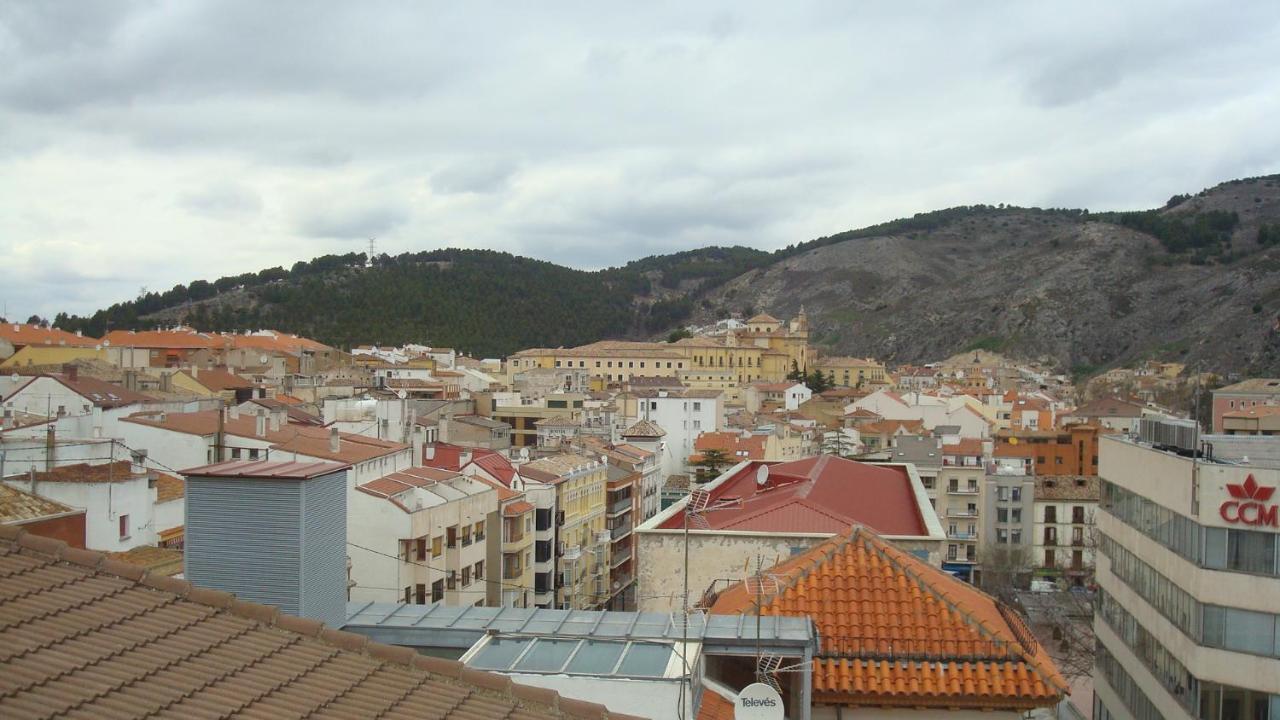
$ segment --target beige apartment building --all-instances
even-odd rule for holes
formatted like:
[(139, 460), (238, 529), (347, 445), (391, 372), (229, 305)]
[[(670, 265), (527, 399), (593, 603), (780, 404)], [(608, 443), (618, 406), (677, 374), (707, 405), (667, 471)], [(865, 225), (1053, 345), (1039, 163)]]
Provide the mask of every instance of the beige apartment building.
[(555, 584), (555, 606), (560, 608), (589, 609), (602, 607), (610, 598), (610, 534), (607, 528), (607, 464), (600, 459), (572, 453), (564, 453), (533, 461), (520, 467), (520, 475), (526, 479), (555, 487), (558, 512), (555, 520), (556, 530), (555, 553), (557, 557)]
[(1280, 716), (1280, 505), (1274, 491), (1280, 486), (1280, 468), (1236, 458), (1229, 462), (1190, 458), (1147, 445), (1139, 438), (1108, 434), (1100, 440), (1101, 501), (1097, 519), (1099, 542), (1096, 571), (1099, 590), (1094, 626), (1098, 642), (1094, 682), (1094, 718), (1249, 720)]
[(891, 385), (892, 382), (883, 364), (871, 358), (841, 357), (820, 357), (814, 361), (812, 368), (834, 379), (836, 385), (848, 387), (878, 387)]

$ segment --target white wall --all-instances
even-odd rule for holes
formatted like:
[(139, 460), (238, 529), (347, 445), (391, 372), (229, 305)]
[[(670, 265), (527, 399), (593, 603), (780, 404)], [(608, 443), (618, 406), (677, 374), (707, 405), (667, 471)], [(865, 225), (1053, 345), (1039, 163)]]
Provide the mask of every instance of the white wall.
[[(122, 481), (87, 483), (38, 481), (35, 494), (85, 511), (86, 545), (89, 549), (107, 552), (125, 551), (134, 547), (155, 544), (157, 531), (154, 520), (154, 492), (149, 486), (147, 478), (142, 476)], [(5, 479), (7, 484), (31, 492), (30, 482), (26, 477)], [(119, 532), (119, 517), (128, 515), (128, 537), (121, 539)]]
[(720, 430), (723, 426), (723, 398), (652, 397), (639, 399), (638, 417), (654, 422), (665, 431), (664, 446), (660, 461), (661, 468), (660, 475), (664, 480), (672, 474), (685, 474), (687, 458), (692, 454), (694, 441), (700, 433)]

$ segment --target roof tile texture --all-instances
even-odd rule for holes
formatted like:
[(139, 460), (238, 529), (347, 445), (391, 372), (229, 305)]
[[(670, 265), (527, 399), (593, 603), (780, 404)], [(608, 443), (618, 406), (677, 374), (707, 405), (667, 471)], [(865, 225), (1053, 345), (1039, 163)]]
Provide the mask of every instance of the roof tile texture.
[(237, 601), (225, 593), (195, 589), (184, 581), (147, 575), (143, 569), (109, 560), (98, 553), (66, 550), (65, 545), (0, 526), (0, 718), (44, 718), (59, 715), (88, 718), (133, 718), (148, 715), (188, 719), (239, 716), (249, 718), (519, 718), (610, 717), (604, 707), (513, 685), (509, 678), (463, 669), (455, 662), (418, 656), (409, 649), (369, 643), (364, 637), (322, 629), (319, 623), (281, 615), (275, 608)]
[(717, 613), (753, 612), (759, 602), (761, 615), (810, 616), (820, 635), (821, 651), (813, 666), (814, 701), (853, 705), (891, 705), (986, 708), (1053, 706), (1067, 688), (1053, 663), (1016, 618), (1000, 609), (993, 598), (896, 548), (873, 533), (857, 527), (771, 569), (763, 593), (752, 593), (745, 582), (721, 593), (711, 611)]

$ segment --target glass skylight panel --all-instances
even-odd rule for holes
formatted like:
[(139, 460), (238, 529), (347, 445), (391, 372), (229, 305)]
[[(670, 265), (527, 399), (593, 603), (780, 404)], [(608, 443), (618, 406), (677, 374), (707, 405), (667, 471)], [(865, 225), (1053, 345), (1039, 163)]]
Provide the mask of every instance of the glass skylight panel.
[(533, 641), (528, 639), (505, 639), (494, 637), (471, 659), (470, 663), (473, 667), (492, 670), (507, 670), (515, 660)]
[(625, 676), (648, 677), (663, 677), (673, 651), (673, 646), (643, 643), (633, 643), (627, 652), (615, 674)]
[(526, 653), (512, 669), (517, 671), (548, 672), (557, 672), (561, 669), (581, 640), (538, 639), (530, 651)]
[(565, 671), (569, 673), (594, 674), (610, 674), (626, 647), (626, 642), (614, 642), (590, 640), (586, 640), (570, 662)]

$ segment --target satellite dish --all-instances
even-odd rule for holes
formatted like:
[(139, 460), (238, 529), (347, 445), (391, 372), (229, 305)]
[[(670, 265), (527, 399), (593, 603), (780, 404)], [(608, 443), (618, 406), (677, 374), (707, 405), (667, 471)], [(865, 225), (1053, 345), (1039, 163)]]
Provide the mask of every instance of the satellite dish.
[(763, 683), (753, 683), (742, 690), (736, 699), (734, 716), (735, 720), (783, 720), (784, 714), (784, 705), (779, 692), (768, 685)]
[(761, 465), (756, 472), (756, 482), (758, 486), (763, 486), (767, 484), (769, 477), (769, 467), (766, 465)]
[(396, 394), (399, 399), (403, 399), (407, 398), (407, 392), (402, 389), (397, 390)]
[(102, 344), (105, 347), (109, 347), (111, 344), (109, 340), (104, 340)]
[(268, 364), (269, 360), (268, 356), (264, 354), (259, 356), (259, 362), (262, 366)]

